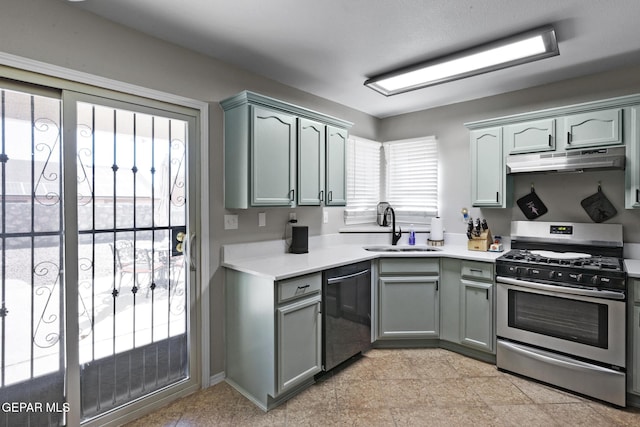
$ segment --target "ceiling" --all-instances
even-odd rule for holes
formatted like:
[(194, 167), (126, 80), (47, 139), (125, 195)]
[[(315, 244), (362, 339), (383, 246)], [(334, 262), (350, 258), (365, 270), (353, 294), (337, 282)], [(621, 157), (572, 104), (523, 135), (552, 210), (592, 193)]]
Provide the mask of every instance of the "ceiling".
[[(202, 53), (282, 83), (381, 118), (507, 92), (620, 67), (640, 64), (640, 1), (635, 0), (265, 0), (88, 0), (68, 3), (140, 31)], [(547, 24), (555, 26), (561, 56), (389, 97), (384, 96), (364, 86), (363, 82), (369, 77), (395, 68), (457, 51)]]

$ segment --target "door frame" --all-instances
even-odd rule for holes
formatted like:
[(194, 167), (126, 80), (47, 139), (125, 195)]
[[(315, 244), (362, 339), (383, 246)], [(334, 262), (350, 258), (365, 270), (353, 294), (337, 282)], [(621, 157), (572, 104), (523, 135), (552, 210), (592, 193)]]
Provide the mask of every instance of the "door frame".
[[(195, 170), (195, 220), (191, 227), (196, 232), (192, 250), (197, 268), (191, 272), (195, 290), (191, 301), (194, 319), (191, 325), (196, 342), (191, 346), (195, 361), (191, 367), (189, 385), (177, 391), (173, 385), (153, 394), (154, 398), (135, 402), (83, 423), (83, 426), (95, 426), (119, 425), (130, 421), (161, 407), (178, 398), (210, 385), (210, 356), (209, 297), (210, 264), (209, 187), (209, 105), (205, 102), (85, 73), (6, 53), (0, 51), (0, 65), (10, 68), (0, 67), (0, 76), (22, 81), (83, 93), (135, 103), (135, 99), (142, 97), (148, 99), (153, 107), (162, 108), (152, 102), (169, 104), (197, 111), (195, 143), (188, 165)], [(67, 380), (72, 386), (68, 387), (68, 402), (79, 402), (79, 369), (70, 369)], [(72, 404), (67, 415), (67, 426), (80, 426), (80, 406)], [(72, 164), (74, 170), (68, 170), (64, 179), (76, 180), (75, 169), (75, 156), (67, 165)], [(68, 337), (73, 335), (74, 327), (77, 335), (77, 319), (66, 323)], [(77, 299), (66, 296), (67, 310), (77, 309)], [(67, 366), (79, 366), (76, 352), (76, 360), (67, 360)], [(65, 271), (68, 280), (72, 279), (77, 272)], [(66, 212), (69, 221), (74, 220), (75, 212)], [(64, 128), (64, 138), (72, 130)], [(68, 233), (71, 238), (77, 240), (77, 234)], [(67, 188), (74, 188), (66, 182)], [(68, 108), (63, 102), (64, 111)]]

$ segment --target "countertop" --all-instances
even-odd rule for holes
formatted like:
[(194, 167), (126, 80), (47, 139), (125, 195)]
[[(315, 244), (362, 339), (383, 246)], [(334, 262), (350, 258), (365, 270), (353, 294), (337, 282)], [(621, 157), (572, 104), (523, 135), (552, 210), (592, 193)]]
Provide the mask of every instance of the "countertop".
[[(284, 241), (262, 242), (250, 244), (228, 245), (223, 248), (223, 255), (222, 266), (235, 270), (265, 277), (276, 281), (361, 261), (392, 257), (427, 258), (440, 258), (444, 257), (487, 262), (493, 262), (504, 252), (493, 252), (471, 251), (467, 249), (466, 236), (462, 239), (451, 236), (445, 236), (445, 246), (428, 246), (438, 250), (425, 252), (380, 252), (368, 251), (363, 248), (370, 246), (381, 246), (379, 242), (371, 239), (354, 242), (352, 238), (330, 236), (320, 236), (316, 239), (310, 237), (309, 252), (305, 254), (296, 254), (286, 253)], [(414, 247), (428, 247), (425, 243)], [(398, 247), (409, 247), (405, 243)]]

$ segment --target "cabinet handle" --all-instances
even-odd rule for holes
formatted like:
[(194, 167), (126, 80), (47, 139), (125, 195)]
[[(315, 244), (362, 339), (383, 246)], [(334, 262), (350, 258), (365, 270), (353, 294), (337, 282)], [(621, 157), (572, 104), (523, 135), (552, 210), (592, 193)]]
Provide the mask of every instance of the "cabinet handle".
[(470, 271), (476, 273), (481, 273), (484, 271), (480, 269), (471, 268)]
[(328, 194), (328, 201), (331, 202), (332, 200), (332, 191), (329, 191)]
[(639, 203), (640, 201), (640, 189), (636, 189), (636, 203)]
[(488, 288), (484, 289), (486, 290), (486, 300), (489, 300), (489, 291), (488, 293), (489, 289)]
[(496, 192), (496, 203), (500, 202), (499, 201), (499, 192)]
[(439, 282), (438, 280), (435, 282), (436, 286), (436, 291), (440, 290), (439, 289)]
[(319, 194), (319, 198), (320, 202), (323, 202), (324, 200), (324, 190), (321, 190)]
[(291, 189), (290, 192), (290, 201), (295, 201), (295, 189)]
[(548, 136), (548, 146), (551, 147), (552, 145), (552, 136), (550, 133)]
[(567, 132), (567, 144), (571, 144), (571, 136), (572, 136), (571, 132)]
[(297, 288), (298, 290), (302, 290), (310, 287), (310, 285), (308, 284), (303, 286), (298, 286)]

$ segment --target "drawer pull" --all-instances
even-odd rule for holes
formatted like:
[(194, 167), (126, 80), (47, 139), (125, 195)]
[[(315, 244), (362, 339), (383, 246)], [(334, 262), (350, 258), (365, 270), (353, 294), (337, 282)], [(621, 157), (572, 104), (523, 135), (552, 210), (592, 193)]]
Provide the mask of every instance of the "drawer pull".
[(298, 286), (297, 288), (298, 290), (302, 290), (310, 287), (310, 285), (308, 284), (303, 286)]
[(483, 272), (483, 270), (479, 269), (472, 268), (469, 270), (473, 273), (478, 273), (482, 274)]

